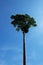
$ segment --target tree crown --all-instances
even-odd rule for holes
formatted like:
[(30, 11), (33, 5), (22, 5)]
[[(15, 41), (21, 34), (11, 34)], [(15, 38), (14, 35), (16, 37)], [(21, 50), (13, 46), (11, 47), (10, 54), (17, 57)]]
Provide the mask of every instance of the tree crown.
[(13, 24), (14, 28), (15, 26), (17, 31), (21, 30), (25, 33), (27, 33), (28, 32), (30, 27), (32, 26), (36, 27), (37, 26), (36, 22), (33, 17), (31, 17), (27, 14), (24, 15), (19, 14), (13, 15), (12, 14), (11, 19), (12, 19), (14, 20), (10, 23)]

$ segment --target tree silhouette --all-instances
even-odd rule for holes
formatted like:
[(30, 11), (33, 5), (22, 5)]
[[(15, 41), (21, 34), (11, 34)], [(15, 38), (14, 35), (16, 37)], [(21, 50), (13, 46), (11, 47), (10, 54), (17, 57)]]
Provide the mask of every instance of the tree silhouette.
[(15, 14), (17, 15), (12, 15), (11, 18), (12, 19), (14, 20), (10, 23), (13, 24), (14, 28), (15, 26), (17, 31), (21, 30), (23, 34), (23, 65), (26, 65), (26, 53), (25, 40), (25, 34), (29, 32), (29, 30), (32, 26), (36, 27), (37, 26), (36, 22), (33, 17), (31, 17), (27, 14), (24, 15), (20, 14)]

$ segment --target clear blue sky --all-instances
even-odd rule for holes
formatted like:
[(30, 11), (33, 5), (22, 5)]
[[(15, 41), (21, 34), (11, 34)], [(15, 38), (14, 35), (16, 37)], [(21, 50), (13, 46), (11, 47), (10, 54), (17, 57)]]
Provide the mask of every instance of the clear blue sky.
[(22, 32), (21, 31), (19, 32), (16, 31), (14, 27), (10, 24), (11, 22), (10, 16), (13, 14), (15, 15), (16, 14), (28, 14), (33, 17), (34, 17), (37, 23), (37, 27), (35, 28), (31, 28), (28, 34), (26, 34), (26, 53), (27, 61), (27, 65), (43, 65), (43, 0), (0, 0), (0, 65), (22, 65), (23, 64), (23, 60), (21, 59), (23, 59), (22, 55), (23, 57), (22, 52), (23, 54), (22, 48), (23, 50), (23, 45), (22, 38), (23, 40), (22, 36)]

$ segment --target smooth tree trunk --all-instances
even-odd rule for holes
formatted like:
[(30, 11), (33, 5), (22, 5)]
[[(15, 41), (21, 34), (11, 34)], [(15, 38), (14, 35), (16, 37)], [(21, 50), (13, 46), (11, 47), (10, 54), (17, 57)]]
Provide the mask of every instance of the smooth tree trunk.
[(23, 31), (23, 65), (26, 65), (26, 51), (25, 40), (25, 33)]

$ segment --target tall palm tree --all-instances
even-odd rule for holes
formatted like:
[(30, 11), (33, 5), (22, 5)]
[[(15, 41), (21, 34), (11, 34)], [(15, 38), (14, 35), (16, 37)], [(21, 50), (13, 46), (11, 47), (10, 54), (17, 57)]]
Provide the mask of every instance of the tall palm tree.
[(32, 26), (36, 27), (37, 26), (36, 22), (33, 17), (31, 17), (27, 14), (23, 15), (19, 14), (13, 15), (12, 14), (11, 19), (12, 19), (14, 20), (10, 23), (13, 24), (14, 28), (15, 26), (17, 31), (21, 30), (23, 34), (23, 65), (26, 65), (26, 53), (25, 40), (25, 34), (28, 33), (30, 27), (31, 29)]

